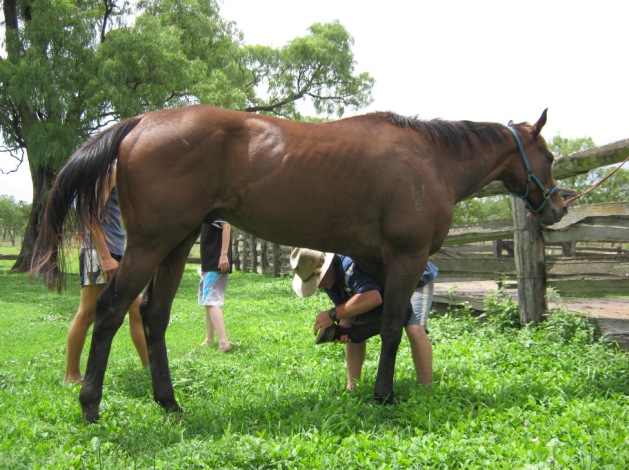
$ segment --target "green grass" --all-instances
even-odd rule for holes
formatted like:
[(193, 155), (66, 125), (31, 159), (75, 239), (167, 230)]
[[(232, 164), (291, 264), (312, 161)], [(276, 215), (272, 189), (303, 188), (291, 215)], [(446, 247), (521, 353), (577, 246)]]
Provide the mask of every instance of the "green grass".
[(174, 305), (167, 337), (175, 395), (185, 410), (184, 415), (169, 415), (153, 402), (149, 374), (142, 367), (132, 347), (126, 323), (115, 339), (105, 382), (100, 422), (92, 426), (84, 422), (80, 411), (77, 386), (60, 386), (64, 368), (65, 336), (78, 302), (78, 277), (71, 275), (64, 295), (48, 294), (39, 282), (30, 282), (26, 276), (0, 272), (0, 468), (116, 468), (241, 468), (245, 469), (346, 468), (585, 469), (623, 469), (629, 467), (629, 356), (607, 345), (593, 342), (589, 324), (571, 314), (557, 313), (542, 328), (519, 330), (509, 327), (512, 310), (506, 299), (493, 298), (488, 323), (481, 324), (464, 315), (433, 316), (430, 325), (434, 348), (435, 384), (431, 393), (424, 393), (417, 384), (406, 339), (399, 352), (395, 383), (397, 406), (379, 406), (371, 400), (377, 366), (379, 339), (370, 340), (362, 385), (353, 393), (346, 392), (343, 348), (338, 345), (313, 346), (312, 326), (315, 313), (329, 305), (322, 294), (307, 300), (295, 298), (288, 280), (241, 273), (231, 275), (225, 310), (228, 333), (236, 348), (227, 355), (200, 345), (204, 335), (203, 310), (196, 305), (196, 268), (189, 265)]

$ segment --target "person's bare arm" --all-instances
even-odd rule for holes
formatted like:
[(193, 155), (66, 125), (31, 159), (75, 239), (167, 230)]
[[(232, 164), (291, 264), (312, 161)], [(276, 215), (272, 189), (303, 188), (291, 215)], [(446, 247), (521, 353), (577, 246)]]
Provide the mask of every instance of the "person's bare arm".
[[(98, 254), (104, 273), (104, 277), (107, 279), (111, 278), (117, 269), (119, 263), (112, 257), (105, 240), (105, 235), (102, 226), (97, 230), (92, 230), (90, 233), (92, 240), (92, 242)], [(114, 164), (110, 177), (110, 182), (109, 195), (115, 186), (116, 172), (116, 167)]]
[(229, 250), (229, 246), (231, 242), (231, 224), (224, 222), (221, 223), (222, 227), (222, 240), (221, 251), (218, 268), (221, 273), (228, 272), (230, 267), (228, 254)]
[[(354, 295), (346, 302), (335, 307), (336, 319), (341, 320), (351, 318), (374, 309), (382, 304), (382, 296), (378, 290), (372, 290)], [(315, 334), (322, 328), (326, 328), (330, 326), (334, 323), (330, 315), (329, 310), (325, 310), (318, 314), (314, 325), (314, 330)]]

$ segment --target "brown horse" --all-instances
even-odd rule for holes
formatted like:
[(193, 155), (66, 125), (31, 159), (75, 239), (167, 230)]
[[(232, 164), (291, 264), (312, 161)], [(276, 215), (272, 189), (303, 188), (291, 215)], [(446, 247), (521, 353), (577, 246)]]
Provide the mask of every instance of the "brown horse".
[(416, 120), (389, 113), (373, 113), (318, 125), (199, 105), (153, 112), (120, 122), (83, 143), (59, 174), (51, 192), (31, 271), (42, 274), (50, 287), (62, 288), (62, 256), (60, 249), (64, 224), (72, 208), (83, 227), (96, 228), (111, 167), (117, 159), (117, 183), (120, 205), (128, 236), (127, 249), (118, 270), (98, 300), (96, 317), (86, 374), (79, 398), (87, 420), (97, 421), (104, 376), (112, 341), (133, 299), (147, 286), (141, 309), (150, 358), (154, 397), (166, 410), (179, 410), (170, 378), (165, 339), (171, 306), (183, 273), (185, 260), (205, 218), (219, 217), (260, 238), (291, 246), (301, 246), (350, 255), (384, 283), (385, 300), (381, 330), (382, 348), (375, 389), (376, 398), (386, 402), (393, 400), (393, 375), (406, 307), (430, 254), (438, 250), (449, 230), (455, 204), (494, 180), (501, 180), (509, 191), (520, 195), (545, 225), (560, 221), (566, 210), (551, 175), (552, 157), (540, 133), (546, 121), (546, 113), (533, 125)]

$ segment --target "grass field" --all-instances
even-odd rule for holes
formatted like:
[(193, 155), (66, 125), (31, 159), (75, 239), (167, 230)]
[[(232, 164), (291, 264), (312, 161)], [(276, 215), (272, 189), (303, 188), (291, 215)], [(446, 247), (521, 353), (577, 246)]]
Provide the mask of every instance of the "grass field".
[(379, 406), (371, 400), (377, 365), (379, 339), (370, 340), (363, 382), (355, 392), (346, 392), (343, 350), (339, 345), (314, 346), (311, 331), (315, 313), (329, 306), (323, 294), (307, 300), (295, 298), (288, 280), (235, 272), (230, 279), (225, 310), (227, 328), (235, 349), (226, 354), (200, 344), (204, 336), (203, 310), (196, 305), (196, 266), (188, 266), (174, 306), (167, 336), (175, 393), (185, 412), (181, 415), (167, 415), (153, 402), (148, 371), (143, 369), (132, 347), (126, 323), (115, 339), (105, 381), (100, 423), (87, 425), (80, 414), (77, 386), (62, 386), (66, 333), (78, 302), (78, 277), (71, 275), (64, 295), (49, 294), (38, 281), (30, 282), (26, 275), (9, 274), (7, 265), (0, 261), (0, 469), (40, 468), (289, 469), (414, 468), (515, 469), (629, 469), (629, 355), (593, 341), (589, 324), (573, 315), (557, 314), (537, 330), (518, 330), (509, 326), (514, 307), (506, 298), (493, 298), (488, 322), (481, 324), (465, 315), (435, 315), (430, 322), (435, 361), (435, 385), (429, 394), (417, 385), (406, 338), (401, 345), (395, 379), (397, 406)]

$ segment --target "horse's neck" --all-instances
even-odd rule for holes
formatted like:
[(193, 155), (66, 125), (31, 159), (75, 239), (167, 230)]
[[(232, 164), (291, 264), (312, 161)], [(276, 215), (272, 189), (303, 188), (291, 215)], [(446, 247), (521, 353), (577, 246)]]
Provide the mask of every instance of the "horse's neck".
[(500, 180), (507, 163), (508, 158), (507, 153), (504, 148), (495, 148), (490, 149), (470, 151), (470, 154), (458, 160), (454, 166), (457, 170), (451, 173), (451, 182), (457, 203), (467, 198), (487, 185), (496, 180)]

